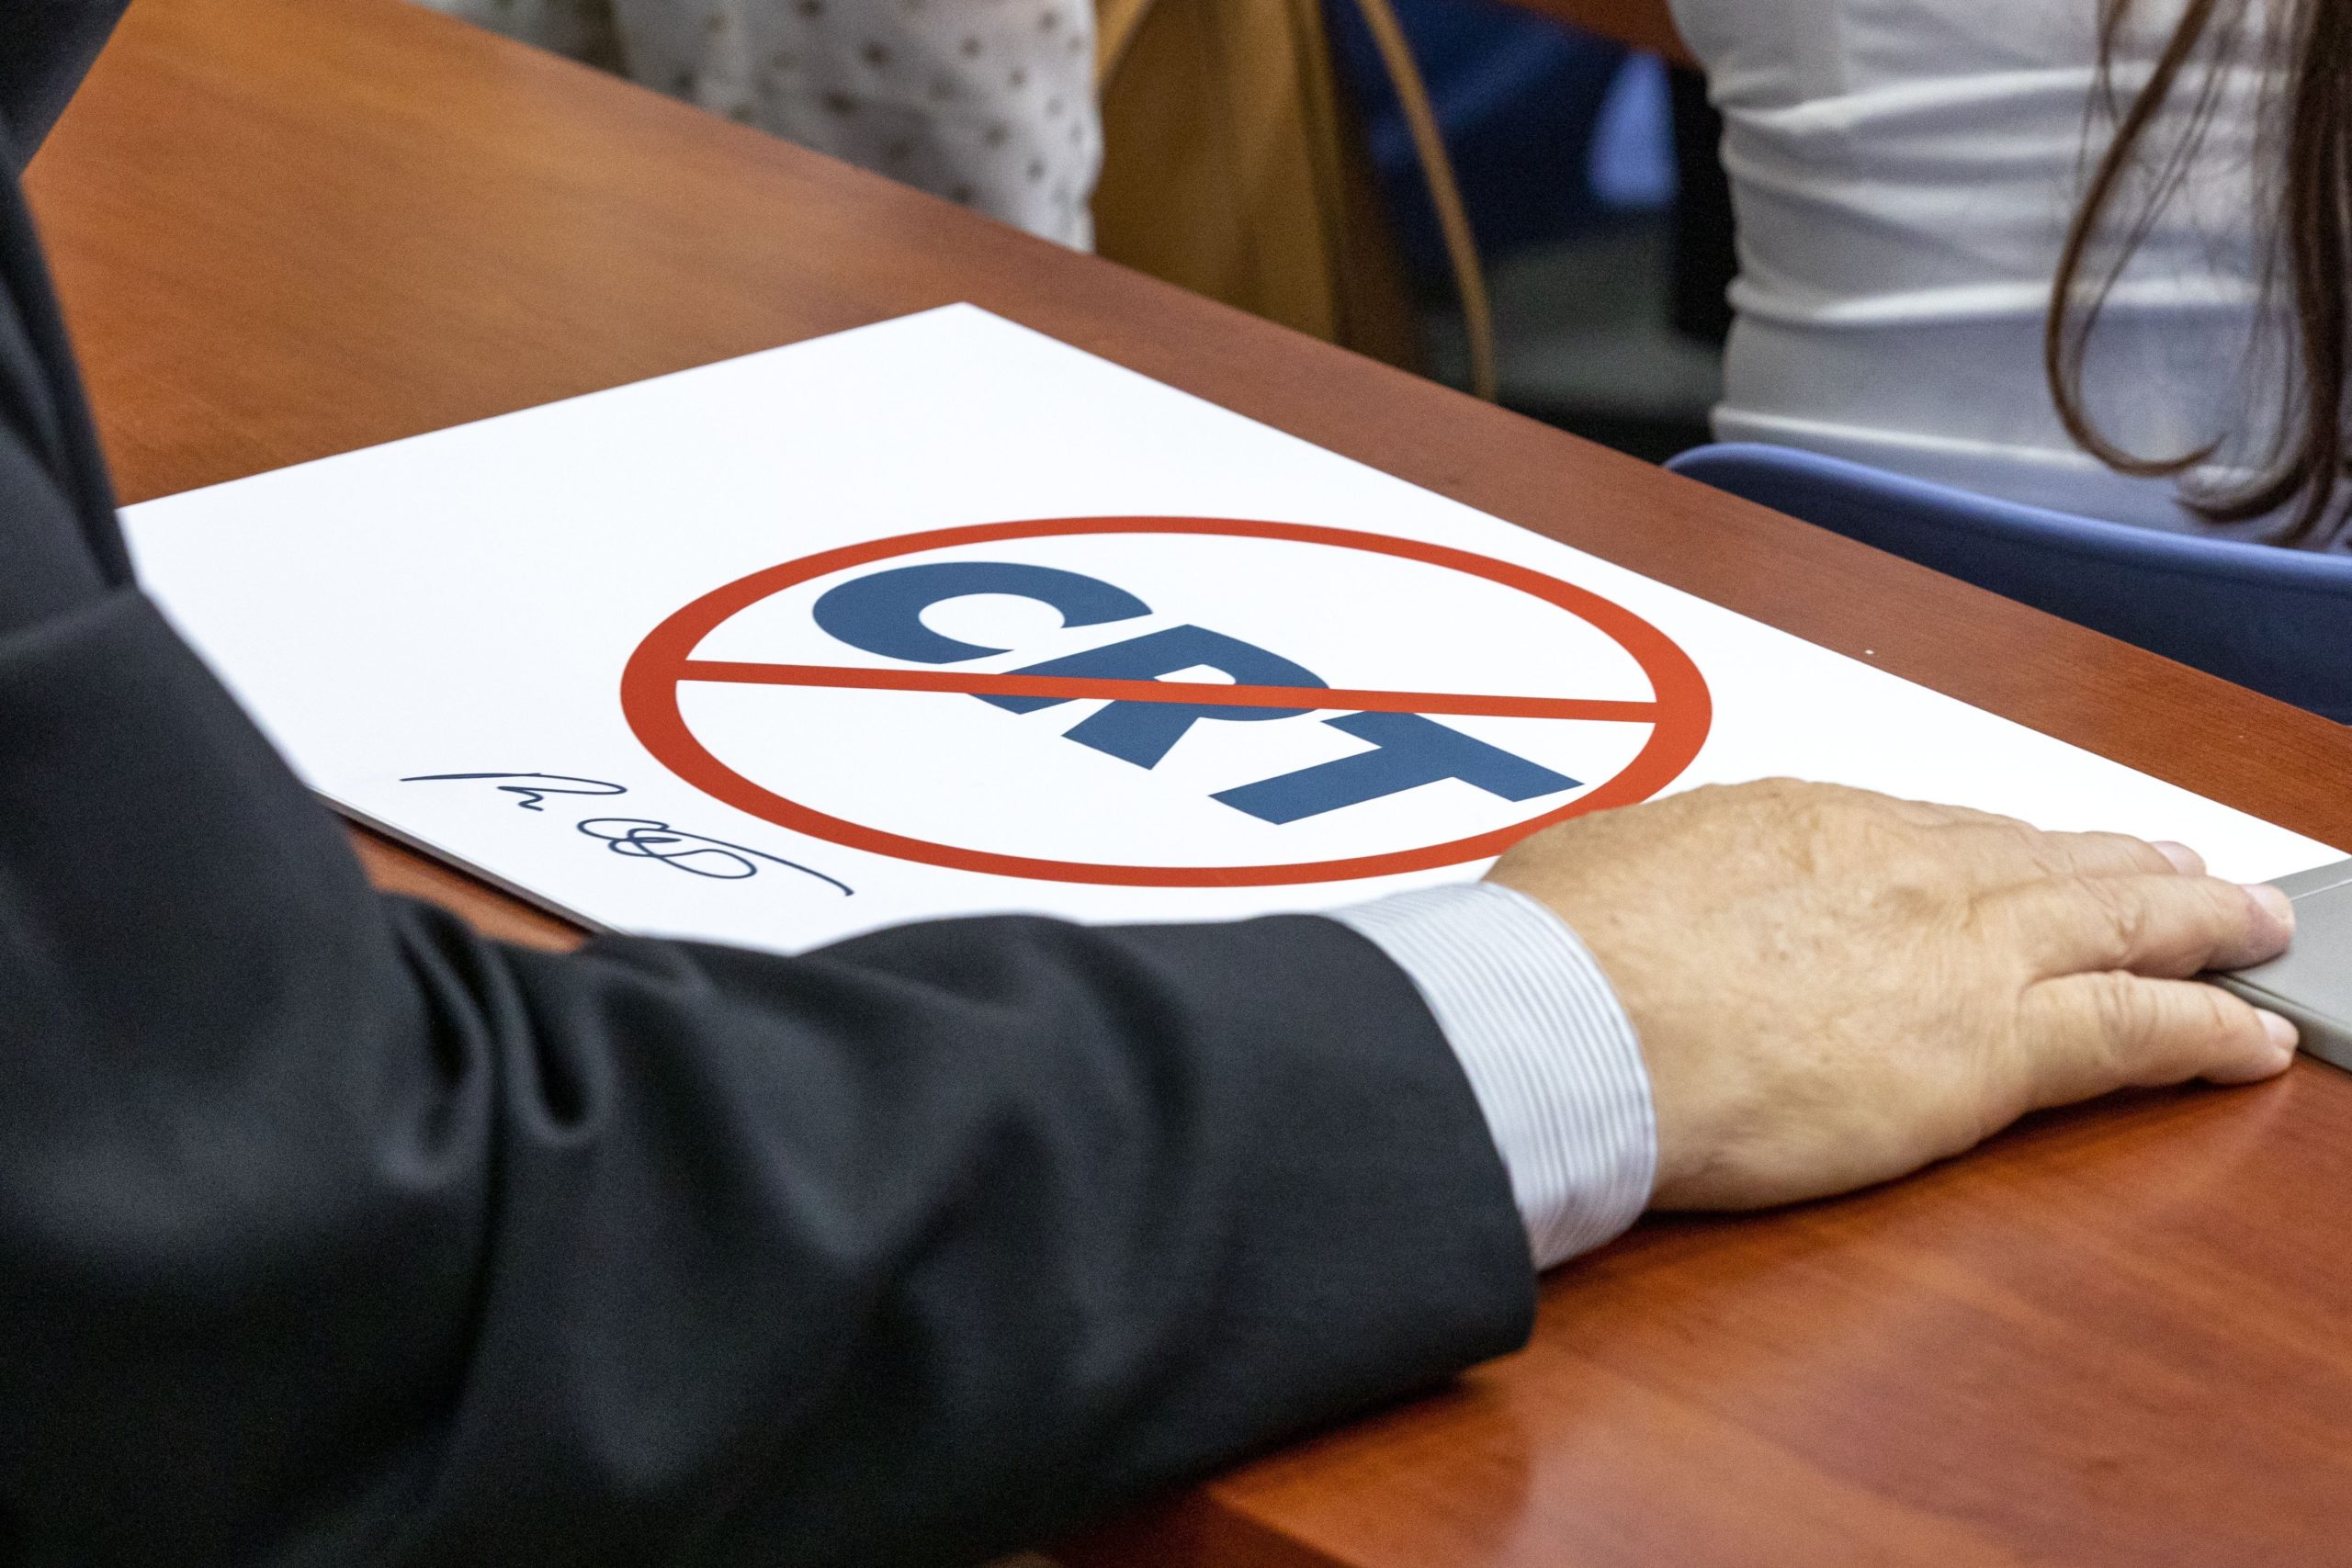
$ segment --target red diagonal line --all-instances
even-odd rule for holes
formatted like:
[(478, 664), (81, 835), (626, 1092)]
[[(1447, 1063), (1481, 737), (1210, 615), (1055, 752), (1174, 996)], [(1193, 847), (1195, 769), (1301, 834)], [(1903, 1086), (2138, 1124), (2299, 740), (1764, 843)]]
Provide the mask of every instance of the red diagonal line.
[(1418, 713), (1644, 723), (1657, 723), (1659, 706), (1654, 702), (1488, 695), (1050, 676), (914, 669), (890, 669), (685, 660), (676, 668), (679, 681), (923, 692), (1073, 700), (1095, 699), (1195, 705)]

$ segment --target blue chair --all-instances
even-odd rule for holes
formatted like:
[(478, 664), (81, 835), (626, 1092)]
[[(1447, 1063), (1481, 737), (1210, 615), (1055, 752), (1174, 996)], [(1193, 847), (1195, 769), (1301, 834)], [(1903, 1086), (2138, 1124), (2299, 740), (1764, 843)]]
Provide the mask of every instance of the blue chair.
[(2017, 504), (1794, 449), (1751, 444), (1722, 444), (1688, 450), (1667, 465), (1674, 471), (2345, 723), (2352, 723), (2352, 558), (2141, 528)]

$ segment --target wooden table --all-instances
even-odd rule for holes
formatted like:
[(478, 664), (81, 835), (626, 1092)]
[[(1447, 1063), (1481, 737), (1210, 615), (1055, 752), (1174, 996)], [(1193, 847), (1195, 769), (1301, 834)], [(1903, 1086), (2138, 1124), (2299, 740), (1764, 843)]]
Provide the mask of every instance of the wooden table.
[[(964, 299), (1408, 479), (2311, 834), (2352, 846), (2352, 733), (1388, 370), (390, 0), (139, 0), (131, 20), (36, 167), (33, 185), (125, 497), (146, 498)], [(1979, 1156), (1893, 1190), (1750, 1222), (1654, 1224), (1552, 1281), (1533, 1346), (1443, 1394), (1252, 1465), (1072, 1551), (1086, 1562), (1425, 1568), (1434, 1564), (2312, 1563), (2352, 1559), (2352, 1355), (2344, 1335), (2352, 1284), (2352, 1077), (2307, 1065), (2273, 1087), (2145, 1099), (2041, 1120)], [(381, 881), (436, 892), (493, 930), (552, 942), (560, 927), (380, 844), (368, 852)]]

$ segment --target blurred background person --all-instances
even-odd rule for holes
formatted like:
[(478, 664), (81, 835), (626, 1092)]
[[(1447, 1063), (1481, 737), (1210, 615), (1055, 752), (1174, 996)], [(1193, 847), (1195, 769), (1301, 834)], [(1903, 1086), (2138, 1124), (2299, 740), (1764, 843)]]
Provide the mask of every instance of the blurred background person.
[[(1671, 20), (1707, 74), (1727, 125), (1723, 152), (1735, 188), (1740, 264), (1718, 437), (1793, 446), (2031, 505), (2135, 525), (2324, 547), (2345, 544), (2346, 255), (2352, 245), (2352, 98), (2338, 80), (2352, 46), (2352, 11), (2327, 0), (1671, 0)], [(1607, 28), (1666, 24), (1668, 0), (1541, 0), (1544, 9)]]
[(640, 84), (956, 201), (1066, 245), (1087, 248), (1093, 237), (1089, 205), (1102, 155), (1094, 103), (1095, 17), (1093, 0), (423, 0), (426, 4), (523, 39), (627, 74)]

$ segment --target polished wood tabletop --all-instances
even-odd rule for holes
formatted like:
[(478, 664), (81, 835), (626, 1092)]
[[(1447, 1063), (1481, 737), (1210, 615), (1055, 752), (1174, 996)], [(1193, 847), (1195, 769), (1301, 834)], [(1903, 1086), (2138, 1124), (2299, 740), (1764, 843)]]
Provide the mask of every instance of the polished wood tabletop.
[[(148, 498), (965, 299), (1276, 426), (1941, 690), (2335, 843), (2352, 846), (2352, 733), (1459, 396), (393, 0), (142, 0), (33, 171), (32, 186), (125, 499)], [(2352, 1558), (2352, 1077), (2310, 1064), (2262, 1089), (2143, 1097), (2034, 1121), (1979, 1155), (1893, 1189), (1756, 1219), (1655, 1223), (1551, 1280), (1532, 1346), (1442, 1393), (1265, 1459), (1068, 1550), (1072, 1561), (1250, 1568), (1773, 1563), (2323, 1563)], [(555, 942), (562, 929), (467, 880), (379, 843), (367, 852), (379, 881), (445, 898), (495, 931)]]

